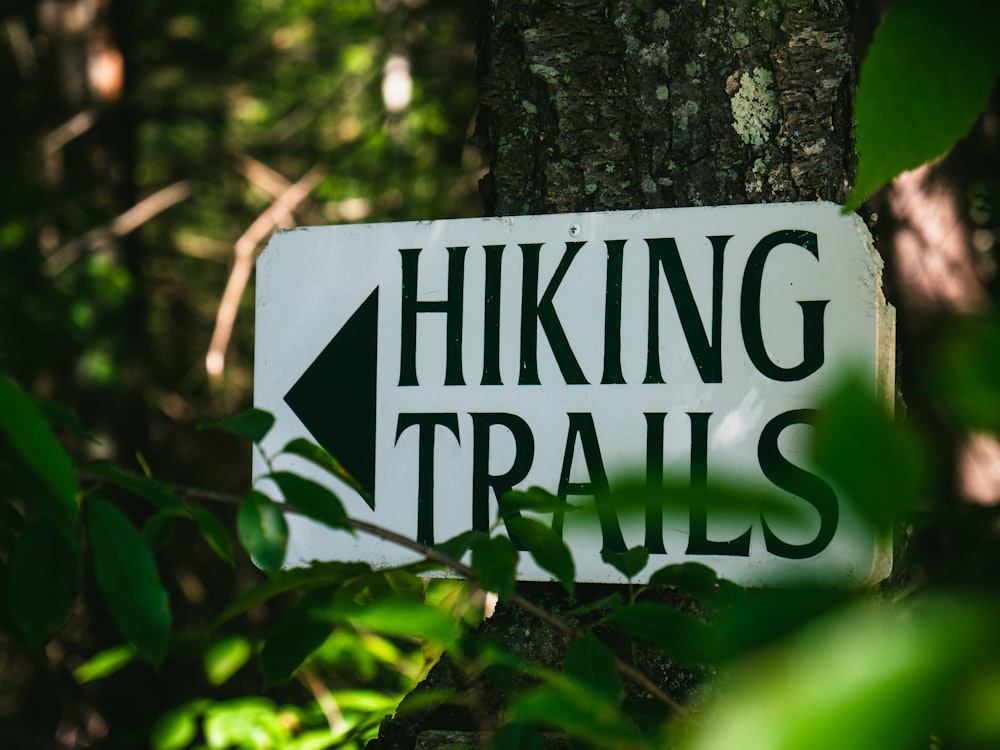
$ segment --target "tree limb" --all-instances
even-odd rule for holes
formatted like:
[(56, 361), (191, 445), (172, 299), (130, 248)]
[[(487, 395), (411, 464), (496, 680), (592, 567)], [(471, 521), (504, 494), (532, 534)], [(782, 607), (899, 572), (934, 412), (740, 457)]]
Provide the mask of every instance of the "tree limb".
[(73, 263), (85, 249), (100, 249), (109, 243), (113, 238), (127, 235), (167, 209), (189, 198), (193, 192), (190, 182), (185, 179), (173, 183), (151, 194), (115, 218), (108, 226), (93, 229), (64, 245), (50, 255), (44, 265), (45, 273), (51, 277), (57, 276)]
[(256, 257), (256, 248), (274, 228), (290, 220), (292, 213), (324, 177), (327, 171), (318, 164), (284, 191), (244, 232), (234, 245), (235, 261), (217, 312), (215, 326), (205, 361), (207, 371), (210, 377), (217, 378), (223, 373), (225, 362), (225, 353), (231, 338), (240, 300), (250, 277)]

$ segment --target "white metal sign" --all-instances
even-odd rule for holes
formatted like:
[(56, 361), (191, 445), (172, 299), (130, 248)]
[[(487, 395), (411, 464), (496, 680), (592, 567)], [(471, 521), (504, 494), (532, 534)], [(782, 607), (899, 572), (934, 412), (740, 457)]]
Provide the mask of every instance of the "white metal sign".
[[(872, 389), (892, 390), (893, 314), (880, 293), (880, 263), (864, 225), (829, 202), (614, 212), (307, 228), (276, 234), (257, 264), (255, 404), (278, 417), (265, 448), (277, 450), (295, 436), (311, 438), (329, 450), (374, 496), (373, 508), (345, 485), (333, 487), (351, 514), (431, 545), (472, 528), (488, 530), (497, 519), (497, 494), (538, 485), (571, 501), (597, 495), (597, 515), (556, 517), (555, 524), (575, 555), (579, 581), (607, 582), (622, 580), (599, 554), (645, 544), (653, 556), (648, 571), (676, 562), (702, 562), (738, 583), (763, 584), (803, 577), (858, 584), (886, 575), (889, 556), (880, 534), (866, 525), (810, 467), (803, 448), (821, 397), (847, 365), (869, 373)], [(805, 513), (806, 523), (785, 527), (756, 508), (723, 517), (666, 502), (643, 513), (621, 513), (604, 496), (620, 477), (639, 474), (651, 483), (729, 478), (786, 496)], [(413, 554), (367, 537), (353, 538), (294, 517), (289, 552), (290, 564), (316, 559), (361, 559), (378, 565), (408, 563)], [(519, 570), (524, 579), (549, 579), (524, 553)], [(327, 482), (333, 481), (290, 458), (283, 466)]]

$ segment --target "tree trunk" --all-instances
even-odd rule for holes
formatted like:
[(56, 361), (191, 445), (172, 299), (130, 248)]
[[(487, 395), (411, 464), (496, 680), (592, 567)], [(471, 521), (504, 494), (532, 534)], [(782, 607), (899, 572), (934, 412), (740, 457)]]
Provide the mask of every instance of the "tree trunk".
[(487, 214), (502, 215), (806, 200), (845, 201), (854, 169), (851, 107), (856, 78), (850, 0), (705, 1), (657, 2), (650, 0), (503, 0), (491, 2), (480, 47), (481, 105), (477, 144), (492, 155), (492, 169), (483, 186)]
[[(509, 215), (809, 200), (846, 201), (854, 170), (851, 105), (856, 81), (851, 0), (686, 0), (670, 3), (654, 0), (489, 0), (481, 33), (479, 67), (481, 106), (474, 142), (491, 155), (491, 171), (480, 184), (488, 215)], [(468, 680), (445, 658), (420, 689), (451, 689), (458, 695), (453, 705), (400, 713), (399, 718), (384, 725), (373, 749), (435, 747), (433, 737), (455, 737), (437, 730), (465, 731), (468, 745), (478, 741), (473, 732), (496, 729), (502, 721), (503, 696), (484, 679)], [(558, 669), (568, 644), (566, 639), (514, 608), (502, 606), (479, 630), (527, 658)], [(697, 675), (640, 650), (638, 666), (675, 699), (684, 699)], [(520, 584), (517, 591), (554, 612), (572, 607), (556, 584)], [(578, 586), (577, 603), (607, 596), (611, 587)]]

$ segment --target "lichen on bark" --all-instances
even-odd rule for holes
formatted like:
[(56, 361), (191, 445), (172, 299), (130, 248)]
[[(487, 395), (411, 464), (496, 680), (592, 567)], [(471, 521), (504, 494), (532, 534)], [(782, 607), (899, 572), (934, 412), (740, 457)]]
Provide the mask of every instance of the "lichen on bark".
[(852, 28), (853, 0), (831, 0), (821, 3), (786, 0), (679, 0), (489, 0), (480, 49), (481, 111), (475, 140), (492, 155), (492, 169), (483, 186), (487, 213), (501, 215), (589, 210), (822, 199), (844, 202), (853, 172), (850, 99), (855, 80)]
[(769, 137), (771, 129), (780, 119), (777, 93), (773, 87), (774, 77), (767, 69), (756, 67), (751, 74), (746, 72), (742, 73), (738, 90), (733, 94), (730, 105), (733, 115), (733, 128), (746, 144), (762, 147)]

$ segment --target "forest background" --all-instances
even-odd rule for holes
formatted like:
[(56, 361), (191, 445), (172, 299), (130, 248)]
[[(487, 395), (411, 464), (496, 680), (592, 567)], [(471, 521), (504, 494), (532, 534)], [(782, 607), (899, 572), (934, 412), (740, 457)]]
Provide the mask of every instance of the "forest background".
[[(117, 2), (98, 0), (15, 0), (0, 11), (0, 86), (5, 98), (0, 126), (5, 162), (0, 198), (0, 369), (38, 398), (71, 408), (95, 439), (69, 436), (70, 449), (80, 461), (105, 460), (125, 470), (190, 485), (243, 494), (251, 483), (248, 443), (230, 434), (196, 430), (200, 420), (234, 414), (249, 406), (252, 396), (253, 284), (221, 313), (235, 322), (218, 347), (226, 362), (210, 376), (205, 363), (236, 254), (251, 260), (274, 230), (298, 225), (482, 215), (477, 189), (483, 158), (468, 142), (476, 110), (474, 14), (466, 2), (377, 2), (368, 0)], [(71, 673), (90, 657), (123, 641), (88, 574), (82, 603), (72, 621), (41, 655), (29, 655), (4, 638), (0, 660), (0, 745), (81, 747), (102, 738), (112, 746), (145, 746), (156, 718), (208, 685), (200, 657), (169, 660), (158, 673), (137, 664), (104, 681), (76, 685)], [(179, 631), (195, 632), (208, 626), (226, 605), (260, 578), (245, 554), (230, 568), (193, 529), (180, 525), (157, 557)], [(273, 623), (283, 605), (253, 610), (245, 637), (219, 641), (230, 658)], [(222, 687), (218, 698), (260, 693), (259, 675), (240, 687), (238, 676)], [(394, 105), (382, 96), (391, 70), (400, 88)], [(136, 523), (148, 521), (149, 511), (133, 502), (124, 506)], [(219, 518), (233, 530), (237, 511), (222, 505)], [(380, 708), (379, 695), (370, 691), (357, 699)], [(398, 681), (372, 685), (396, 691)], [(371, 656), (362, 671), (380, 662)]]
[[(0, 130), (7, 157), (0, 192), (0, 370), (40, 401), (69, 409), (45, 408), (79, 467), (103, 460), (138, 477), (243, 496), (250, 482), (247, 444), (234, 434), (195, 429), (200, 422), (237, 413), (249, 405), (252, 385), (252, 287), (242, 275), (273, 229), (299, 225), (481, 216), (477, 186), (489, 159), (474, 147), (476, 13), (459, 0), (140, 2), (101, 0), (17, 0), (3, 10), (0, 86), (8, 101)], [(136, 656), (143, 644), (122, 647), (121, 623), (102, 598), (101, 573), (86, 567), (70, 621), (58, 630), (31, 634), (7, 611), (0, 650), (0, 737), (12, 746), (187, 747), (200, 741), (211, 747), (325, 746), (363, 742), (371, 722), (425, 668), (421, 649), (370, 634), (360, 654), (356, 634), (330, 640), (294, 681), (263, 692), (254, 650), (292, 605), (294, 594), (261, 599), (201, 638), (229, 604), (259, 584), (263, 576), (245, 553), (222, 542), (238, 524), (236, 507), (208, 503), (222, 530), (200, 517), (200, 523), (168, 523), (148, 505), (112, 496), (152, 549), (178, 634), (157, 670)], [(903, 394), (935, 457), (934, 497), (912, 537), (915, 554), (900, 587), (943, 583), (994, 587), (997, 558), (989, 535), (1000, 486), (1000, 448), (991, 434), (1000, 424), (997, 332), (991, 324), (955, 332), (956, 313), (988, 321), (997, 291), (996, 257), (1000, 222), (1000, 132), (995, 95), (969, 135), (943, 161), (904, 176), (864, 206), (887, 262), (887, 292), (900, 311)], [(872, 4), (857, 15), (859, 39), (869, 38), (883, 9)], [(38, 527), (19, 489), (6, 493), (4, 507)], [(995, 671), (975, 676), (987, 686), (968, 701), (997, 699), (1000, 684)], [(5, 569), (22, 531), (16, 519), (6, 522), (3, 543)], [(905, 476), (915, 460), (903, 456), (898, 473)], [(5, 575), (5, 601), (17, 586)]]

